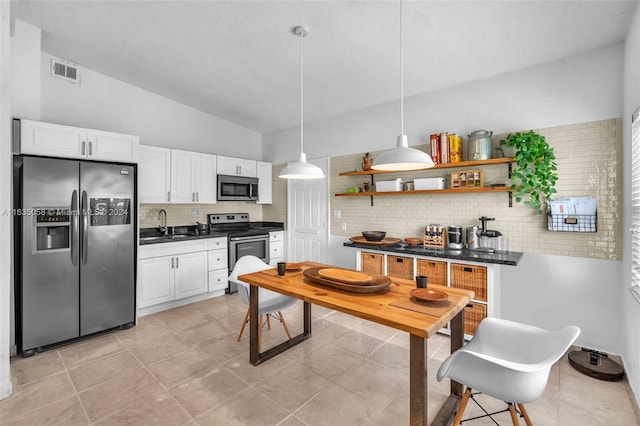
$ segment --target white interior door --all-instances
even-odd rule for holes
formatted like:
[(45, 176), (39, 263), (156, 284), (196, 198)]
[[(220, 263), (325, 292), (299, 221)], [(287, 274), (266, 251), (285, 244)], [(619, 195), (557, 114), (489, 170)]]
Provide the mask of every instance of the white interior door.
[(328, 220), (329, 216), (328, 196), (329, 190), (329, 158), (322, 159), (309, 161), (322, 169), (327, 177), (323, 179), (313, 180), (289, 180), (288, 185), (288, 228), (287, 261), (298, 262), (306, 260), (326, 263), (329, 232)]

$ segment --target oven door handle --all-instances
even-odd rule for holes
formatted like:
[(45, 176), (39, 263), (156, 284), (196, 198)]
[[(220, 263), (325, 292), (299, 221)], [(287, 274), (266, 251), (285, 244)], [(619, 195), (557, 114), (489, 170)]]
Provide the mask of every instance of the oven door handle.
[(269, 236), (268, 234), (266, 235), (247, 236), (241, 237), (230, 237), (229, 240), (232, 241), (245, 241), (249, 240), (260, 241), (264, 240), (268, 241), (269, 240)]

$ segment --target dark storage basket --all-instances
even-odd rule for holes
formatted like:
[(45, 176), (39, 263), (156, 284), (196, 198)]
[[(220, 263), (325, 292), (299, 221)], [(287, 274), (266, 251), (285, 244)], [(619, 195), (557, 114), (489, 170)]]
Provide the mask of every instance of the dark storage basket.
[(573, 232), (597, 232), (597, 213), (594, 215), (577, 215), (555, 214), (548, 213), (548, 220), (547, 227), (548, 231)]

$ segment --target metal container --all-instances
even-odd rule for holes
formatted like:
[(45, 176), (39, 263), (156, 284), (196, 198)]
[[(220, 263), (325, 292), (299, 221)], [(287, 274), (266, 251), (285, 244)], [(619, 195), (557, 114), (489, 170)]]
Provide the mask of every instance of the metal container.
[(463, 248), (464, 246), (462, 239), (462, 226), (458, 225), (452, 225), (447, 227), (447, 232), (448, 248), (454, 249), (458, 250)]
[(468, 250), (476, 250), (480, 248), (480, 236), (479, 238), (480, 226), (472, 226), (466, 228), (466, 246)]
[(479, 130), (470, 134), (467, 145), (468, 153), (468, 160), (484, 160), (492, 158), (492, 152), (493, 146), (491, 138), (493, 131)]

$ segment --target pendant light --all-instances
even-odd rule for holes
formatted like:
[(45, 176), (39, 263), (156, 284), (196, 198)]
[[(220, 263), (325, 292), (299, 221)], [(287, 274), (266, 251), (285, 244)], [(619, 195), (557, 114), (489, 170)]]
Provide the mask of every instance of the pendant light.
[(303, 38), (308, 35), (308, 30), (302, 26), (297, 26), (293, 29), (293, 33), (300, 38), (300, 114), (301, 118), (300, 133), (300, 156), (298, 161), (294, 162), (289, 162), (285, 168), (280, 173), (278, 177), (288, 179), (321, 179), (325, 177), (324, 172), (319, 167), (306, 162), (306, 155), (303, 150), (304, 124), (304, 110), (303, 106), (304, 102), (303, 92)]
[(403, 25), (402, 2), (400, 0), (400, 72), (401, 76), (400, 83), (400, 90), (401, 94), (400, 105), (401, 133), (397, 138), (397, 147), (387, 151), (377, 156), (372, 163), (372, 169), (376, 170), (393, 171), (416, 170), (429, 168), (434, 166), (432, 159), (427, 153), (413, 148), (409, 148), (407, 136), (404, 133), (404, 107), (403, 103), (404, 81), (403, 56)]

